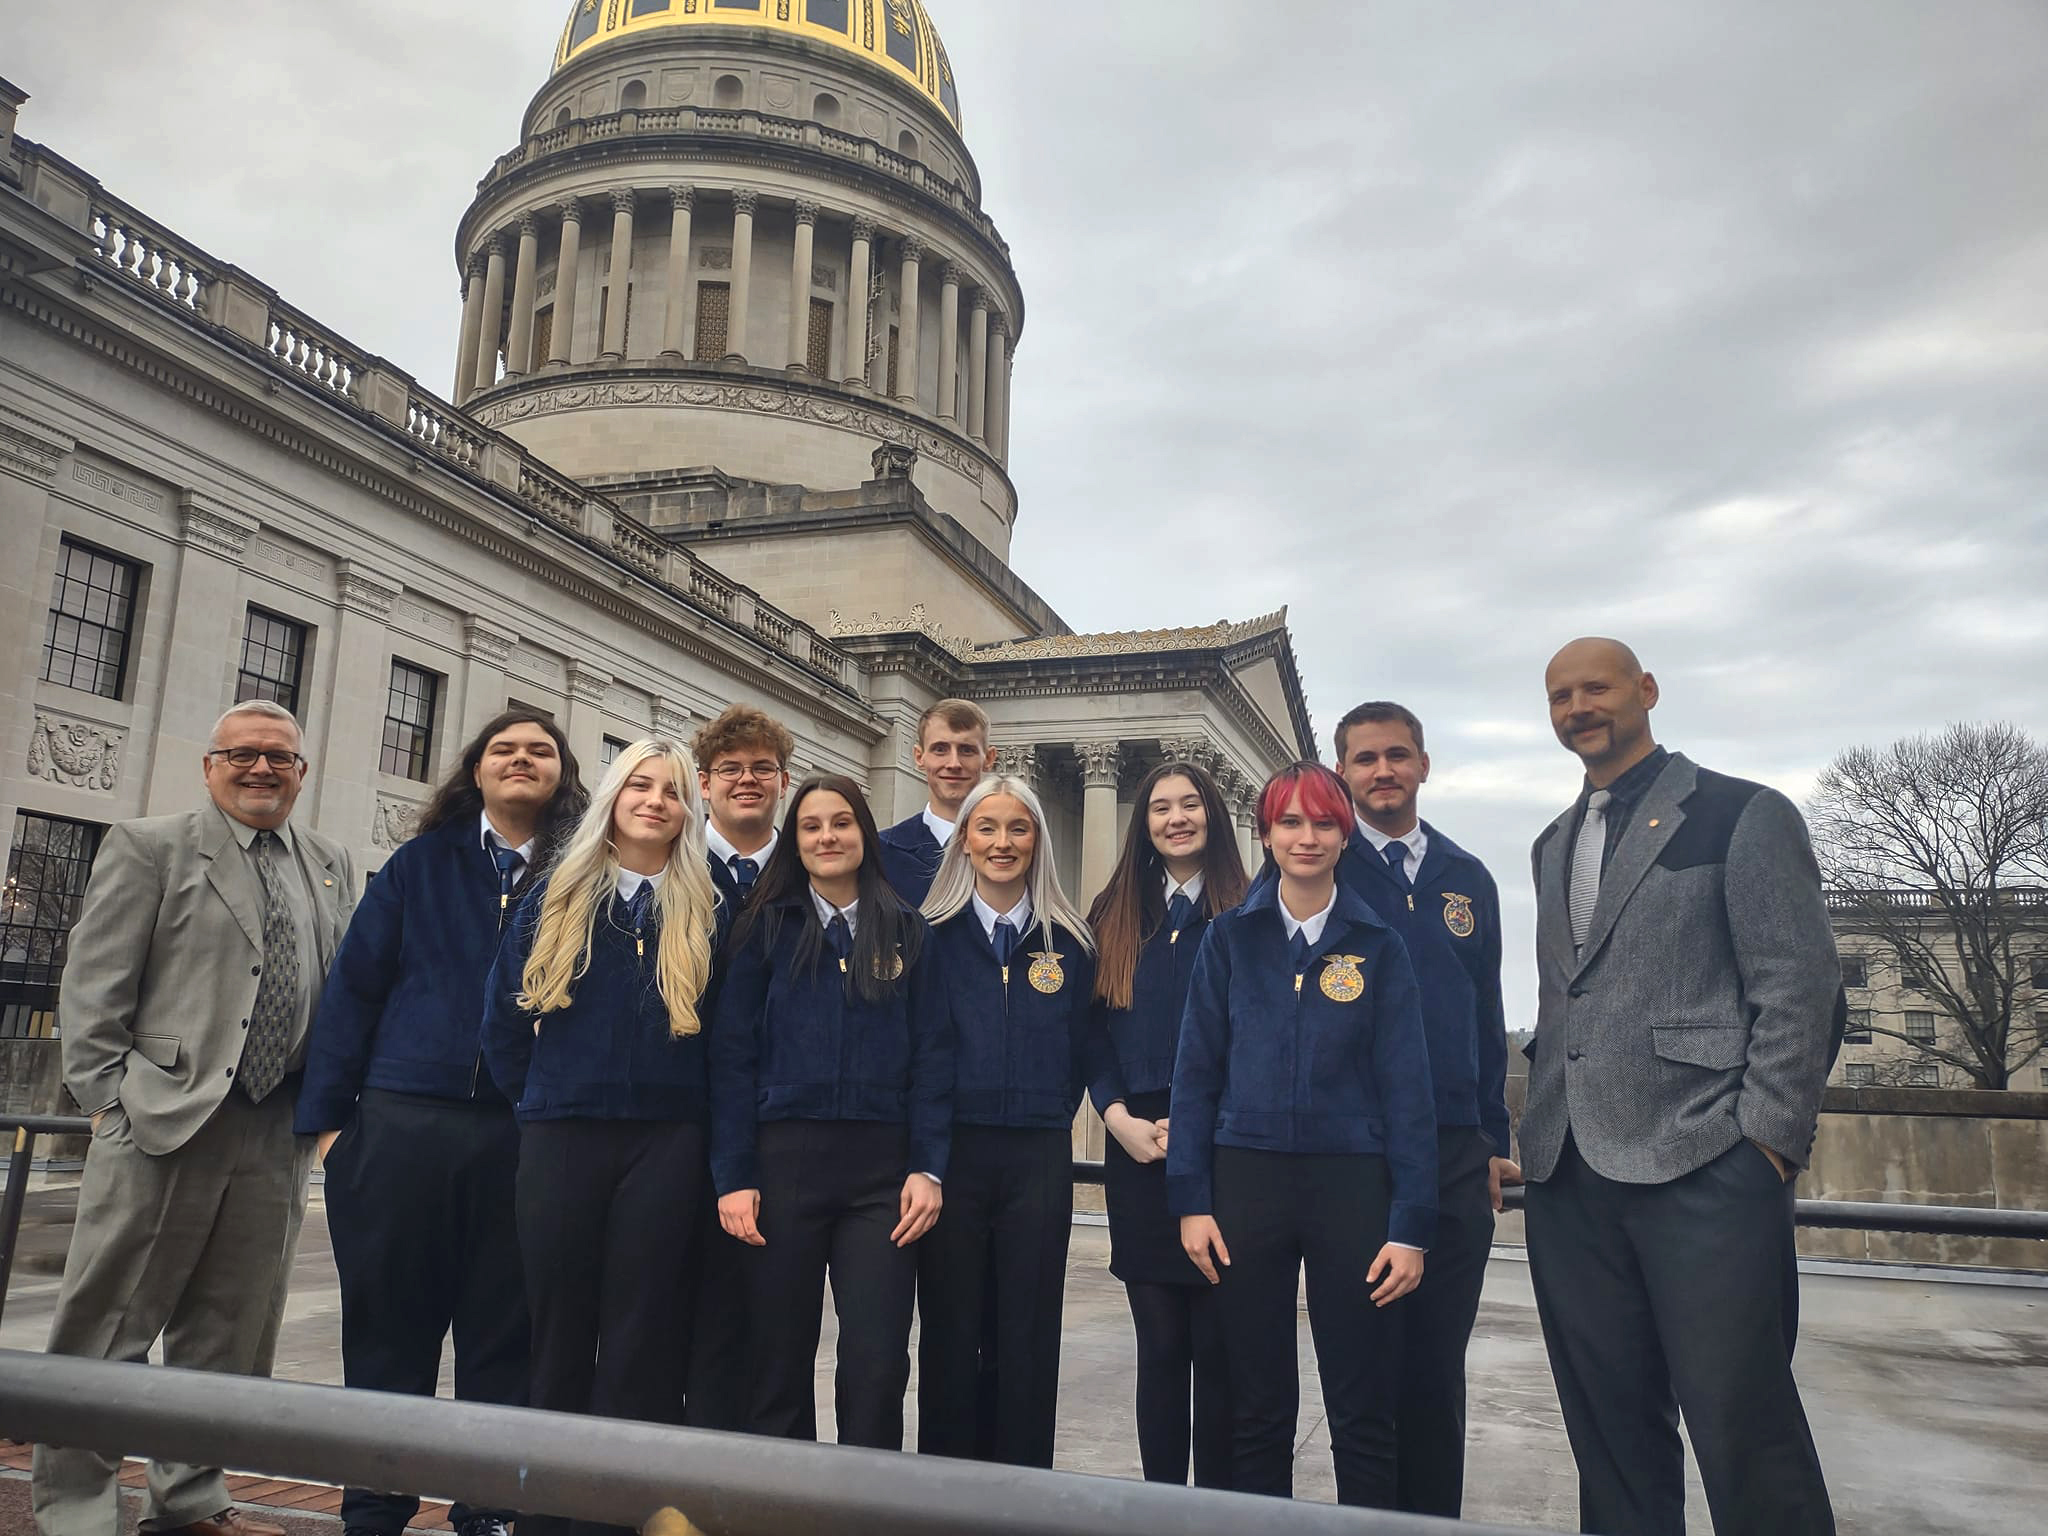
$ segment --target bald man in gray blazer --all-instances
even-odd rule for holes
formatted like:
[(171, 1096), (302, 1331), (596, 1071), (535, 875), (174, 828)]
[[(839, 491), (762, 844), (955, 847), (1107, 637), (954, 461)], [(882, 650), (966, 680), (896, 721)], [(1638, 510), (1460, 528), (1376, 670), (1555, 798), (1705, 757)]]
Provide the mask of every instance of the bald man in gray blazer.
[(1539, 1008), (1521, 1139), (1531, 1280), (1580, 1478), (1582, 1531), (1627, 1536), (1680, 1536), (1684, 1529), (1683, 1415), (1717, 1532), (1728, 1536), (1827, 1536), (1835, 1530), (1828, 1492), (1790, 1367), (1799, 1311), (1791, 1181), (1808, 1156), (1834, 1044), (1840, 970), (1815, 860), (1798, 809), (1773, 789), (1706, 770), (1656, 744), (1648, 726), (1658, 684), (1618, 641), (1579, 640), (1561, 650), (1546, 674), (1553, 728), (1587, 768), (1581, 797), (1536, 840)]
[[(142, 1362), (160, 1336), (167, 1365), (267, 1376), (305, 1203), (313, 1139), (292, 1134), (297, 1083), (313, 1004), (354, 905), (358, 877), (344, 848), (288, 822), (306, 772), (297, 722), (278, 705), (240, 704), (217, 723), (202, 765), (212, 803), (197, 812), (120, 823), (109, 830), (93, 867), (59, 991), (59, 1022), (66, 1084), (94, 1124), (49, 1352)], [(43, 1536), (117, 1536), (118, 1460), (85, 1450), (36, 1447), (31, 1500)], [(163, 1536), (283, 1536), (281, 1529), (245, 1519), (230, 1504), (221, 1469), (151, 1462), (144, 1530)]]

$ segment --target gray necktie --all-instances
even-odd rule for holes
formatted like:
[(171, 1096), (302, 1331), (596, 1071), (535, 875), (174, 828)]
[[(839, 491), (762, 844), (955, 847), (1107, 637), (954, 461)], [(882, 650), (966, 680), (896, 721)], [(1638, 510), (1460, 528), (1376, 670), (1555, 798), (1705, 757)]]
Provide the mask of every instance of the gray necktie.
[(1584, 816), (1573, 850), (1568, 908), (1575, 952), (1584, 946), (1597, 900), (1605, 851), (1605, 809), (1613, 797), (1606, 789), (1592, 791), (1588, 798)]
[(239, 1085), (250, 1101), (261, 1102), (284, 1078), (298, 987), (298, 955), (296, 929), (279, 881), (286, 877), (273, 867), (272, 850), (283, 851), (280, 839), (271, 831), (258, 831), (254, 845), (265, 901), (263, 917), (263, 969), (240, 1062)]

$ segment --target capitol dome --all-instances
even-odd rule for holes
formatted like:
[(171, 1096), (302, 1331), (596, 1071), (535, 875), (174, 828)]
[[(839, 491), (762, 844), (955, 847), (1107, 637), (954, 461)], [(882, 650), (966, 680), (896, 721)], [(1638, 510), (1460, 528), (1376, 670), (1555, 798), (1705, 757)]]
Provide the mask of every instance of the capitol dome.
[(848, 53), (910, 85), (940, 109), (957, 130), (961, 124), (956, 86), (943, 44), (919, 0), (575, 0), (553, 60), (556, 71), (606, 45), (684, 27), (741, 27), (767, 30)]

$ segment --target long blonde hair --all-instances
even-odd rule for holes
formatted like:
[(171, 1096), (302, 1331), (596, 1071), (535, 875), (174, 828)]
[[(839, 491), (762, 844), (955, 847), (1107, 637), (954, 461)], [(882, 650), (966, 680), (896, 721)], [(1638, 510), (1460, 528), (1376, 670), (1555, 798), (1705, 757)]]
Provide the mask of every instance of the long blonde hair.
[(971, 817), (982, 802), (995, 795), (1008, 795), (1024, 806), (1037, 832), (1031, 867), (1026, 875), (1033, 916), (1050, 930), (1057, 925), (1092, 955), (1095, 945), (1088, 923), (1069, 900), (1060, 886), (1041, 800), (1021, 778), (991, 774), (980, 780), (963, 803), (921, 912), (934, 925), (968, 907), (975, 892), (974, 871), (965, 851), (966, 836)]
[(611, 839), (615, 805), (629, 778), (650, 760), (659, 760), (672, 777), (684, 802), (685, 825), (671, 848), (653, 903), (658, 919), (656, 980), (669, 1014), (671, 1035), (681, 1037), (699, 1033), (698, 1001), (710, 979), (718, 897), (707, 867), (703, 807), (695, 764), (686, 748), (666, 739), (648, 739), (627, 746), (607, 770), (587, 810), (560, 852), (543, 894), (534, 941), (522, 975), (518, 1006), (541, 1015), (568, 1007), (576, 984), (588, 970), (596, 923), (614, 893), (621, 868)]

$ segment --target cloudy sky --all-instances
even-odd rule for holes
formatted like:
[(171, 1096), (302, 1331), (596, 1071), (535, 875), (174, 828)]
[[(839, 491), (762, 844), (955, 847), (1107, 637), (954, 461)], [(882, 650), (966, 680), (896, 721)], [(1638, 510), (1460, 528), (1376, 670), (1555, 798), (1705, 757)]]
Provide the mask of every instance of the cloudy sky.
[[(1435, 763), (1425, 813), (1491, 862), (1509, 900), (1511, 1019), (1528, 1007), (1527, 840), (1576, 787), (1575, 765), (1548, 734), (1539, 681), (1546, 656), (1577, 632), (1628, 637), (1664, 684), (1659, 735), (1705, 762), (1801, 793), (1833, 752), (1966, 718), (2010, 717), (2048, 736), (2048, 14), (2039, 1), (1465, 5), (1133, 0), (1054, 6), (928, 0), (960, 80), (968, 139), (1028, 298), (1015, 375), (1012, 468), (1023, 502), (1013, 563), (1080, 630), (1245, 618), (1286, 604), (1319, 734), (1360, 697), (1396, 696), (1424, 716)], [(105, 0), (91, 8), (16, 5), (0, 27), (0, 71), (34, 94), (21, 126), (169, 225), (440, 391), (449, 386), (459, 312), (452, 226), (546, 72), (567, 0), (292, 2)]]

